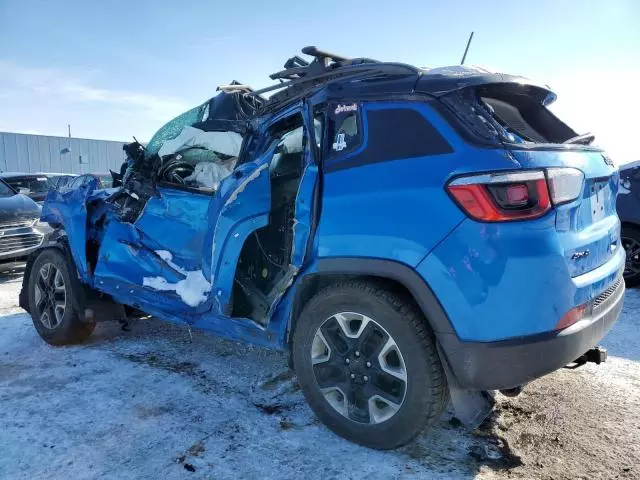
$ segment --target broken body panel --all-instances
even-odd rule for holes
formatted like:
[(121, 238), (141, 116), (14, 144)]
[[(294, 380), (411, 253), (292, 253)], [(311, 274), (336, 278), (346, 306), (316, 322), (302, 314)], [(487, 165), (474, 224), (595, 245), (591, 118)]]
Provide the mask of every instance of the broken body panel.
[[(284, 348), (301, 280), (316, 274), (387, 276), (405, 285), (418, 300), (436, 295), (423, 309), (438, 339), (461, 338), (467, 341), (499, 341), (553, 330), (560, 315), (580, 301), (590, 301), (603, 291), (619, 270), (620, 254), (614, 255), (619, 226), (612, 203), (617, 191), (617, 174), (598, 149), (582, 144), (564, 144), (576, 134), (543, 108), (556, 97), (547, 88), (513, 77), (465, 71), (460, 76), (424, 72), (393, 64), (394, 76), (325, 85), (304, 97), (292, 86), (290, 102), (276, 108), (270, 99), (263, 110), (240, 100), (248, 95), (225, 92), (167, 124), (153, 137), (143, 156), (133, 163), (123, 188), (115, 193), (73, 193), (68, 199), (52, 198), (49, 207), (64, 218), (48, 220), (64, 226), (82, 282), (118, 301), (162, 318), (183, 322), (235, 339)], [(442, 187), (460, 175), (550, 169), (571, 166), (583, 169), (581, 198), (555, 207), (544, 217), (524, 223), (485, 224), (468, 218)], [(503, 278), (515, 278), (524, 271), (551, 292), (572, 287), (541, 319), (533, 309), (518, 310), (518, 304), (537, 301), (526, 288), (507, 298), (494, 286)], [(210, 164), (212, 158), (234, 168), (215, 172), (214, 181), (183, 185), (170, 182), (177, 171), (183, 180), (198, 177), (180, 170), (186, 160)], [(475, 260), (492, 237), (511, 239), (509, 260), (490, 249), (478, 268)], [(234, 158), (232, 134), (225, 137), (225, 145), (211, 155), (212, 131), (243, 135), (242, 147)], [(507, 307), (518, 314), (515, 321), (480, 323), (473, 321)], [(519, 129), (518, 112), (530, 113), (529, 126), (551, 125), (558, 138), (550, 138), (548, 129)], [(338, 117), (352, 116), (353, 125), (334, 131), (326, 125)], [(281, 159), (298, 161), (295, 170), (281, 169)], [(557, 272), (553, 285), (546, 279), (551, 263)], [(579, 262), (570, 257), (587, 249), (592, 253)], [(353, 149), (349, 142), (354, 124), (359, 130)], [(324, 119), (319, 139), (316, 119)], [(590, 205), (597, 203), (600, 209), (590, 214)], [(519, 240), (525, 230), (530, 243)], [(546, 262), (530, 262), (536, 255)]]
[[(234, 286), (238, 281), (236, 268), (247, 240), (269, 224), (272, 206), (270, 166), (280, 145), (261, 145), (262, 153), (251, 159), (252, 152), (236, 152), (239, 157), (237, 167), (214, 187), (172, 184), (164, 179), (140, 175), (154, 170), (150, 166), (172, 161), (157, 155), (177, 132), (194, 129), (190, 124), (206, 124), (208, 119), (203, 117), (203, 109), (211, 115), (214, 104), (223, 104), (228, 117), (230, 100), (220, 101), (220, 97), (239, 96), (223, 93), (211, 101), (182, 115), (161, 129), (145, 152), (132, 166), (133, 173), (122, 188), (114, 191), (96, 190), (97, 184), (90, 184), (80, 189), (50, 193), (42, 213), (42, 219), (64, 230), (80, 280), (91, 288), (108, 295), (115, 301), (165, 319), (184, 323), (229, 337), (278, 348), (284, 348), (284, 328), (276, 321), (269, 321), (286, 291), (303, 265), (311, 223), (312, 198), (318, 171), (307, 139), (301, 140), (299, 187), (293, 199), (290, 252), (282, 277), (270, 291), (263, 292), (268, 305), (252, 318), (232, 316)], [(246, 135), (247, 143), (259, 144), (266, 130), (281, 119), (297, 114), (307, 122), (300, 103), (256, 127)], [(242, 132), (248, 125), (245, 120), (216, 118), (209, 121), (215, 127)], [(175, 148), (177, 155), (188, 156), (190, 145), (183, 149)], [(146, 195), (135, 188), (141, 184), (152, 192)], [(164, 144), (155, 138), (165, 136)]]

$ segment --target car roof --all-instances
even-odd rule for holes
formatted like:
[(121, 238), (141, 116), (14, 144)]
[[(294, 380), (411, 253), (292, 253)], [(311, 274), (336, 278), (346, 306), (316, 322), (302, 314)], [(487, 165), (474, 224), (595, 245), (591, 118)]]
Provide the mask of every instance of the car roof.
[(46, 176), (46, 174), (40, 173), (17, 172), (0, 172), (0, 178), (8, 179), (13, 178), (20, 178), (39, 177)]
[[(340, 84), (340, 93), (346, 96), (355, 91), (384, 94), (400, 92), (413, 93), (417, 92), (439, 97), (455, 91), (470, 87), (495, 84), (516, 84), (533, 89), (539, 98), (547, 105), (556, 99), (549, 86), (541, 84), (521, 76), (495, 72), (481, 67), (460, 65), (435, 68), (422, 68), (407, 64), (392, 62), (381, 62), (368, 58), (350, 58), (325, 52), (313, 47), (304, 47), (301, 52), (314, 58), (311, 62), (298, 56), (294, 56), (285, 62), (283, 70), (270, 75), (271, 79), (279, 81), (280, 83), (254, 91), (248, 86), (244, 86), (250, 94), (261, 98), (262, 103), (259, 114), (264, 112), (277, 110), (292, 102), (311, 95), (322, 88), (335, 84)], [(227, 91), (238, 91), (239, 85), (233, 84), (226, 87)], [(260, 96), (268, 92), (275, 92), (267, 99)]]
[(75, 173), (50, 172), (38, 172), (37, 175), (52, 176), (68, 176), (75, 177), (79, 175)]
[(638, 167), (640, 167), (640, 160), (636, 161), (634, 161), (629, 163), (620, 165), (620, 170), (623, 171), (629, 170)]

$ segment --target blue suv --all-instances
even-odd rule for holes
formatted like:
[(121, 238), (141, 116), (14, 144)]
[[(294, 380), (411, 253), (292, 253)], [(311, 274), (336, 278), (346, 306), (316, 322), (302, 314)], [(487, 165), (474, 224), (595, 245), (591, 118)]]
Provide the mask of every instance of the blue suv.
[(591, 144), (593, 135), (578, 135), (546, 108), (556, 97), (548, 88), (520, 77), (461, 67), (426, 70), (403, 64), (343, 57), (308, 47), (303, 50), (312, 60), (294, 56), (271, 78), (279, 82), (260, 91), (236, 82), (218, 88), (221, 93), (163, 126), (145, 147), (136, 142), (124, 147), (129, 156), (121, 188), (99, 189), (96, 181), (48, 194), (41, 218), (57, 229), (48, 242), (29, 259), (20, 304), (31, 313), (35, 327), (44, 340), (56, 346), (85, 340), (100, 320), (123, 319), (141, 312), (246, 342), (288, 351), (302, 390), (312, 409), (329, 428), (345, 438), (373, 448), (390, 449), (406, 443), (439, 417), (450, 398), (459, 418), (476, 424), (491, 407), (489, 389), (514, 393), (526, 383), (575, 361), (603, 361), (603, 352), (592, 349), (619, 317), (624, 291), (625, 252), (620, 243), (620, 226), (615, 207), (620, 175), (609, 159)]

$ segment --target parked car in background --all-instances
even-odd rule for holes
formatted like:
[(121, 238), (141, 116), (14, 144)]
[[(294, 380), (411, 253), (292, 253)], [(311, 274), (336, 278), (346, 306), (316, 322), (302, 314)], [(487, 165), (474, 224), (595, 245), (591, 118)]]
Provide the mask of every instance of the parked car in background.
[(626, 252), (626, 263), (624, 275), (627, 286), (635, 286), (640, 285), (640, 160), (620, 167), (620, 185), (619, 194), (617, 200), (617, 208), (618, 214), (622, 223), (621, 242)]
[(35, 173), (5, 172), (0, 172), (0, 178), (8, 184), (17, 192), (26, 195), (36, 202), (41, 203), (43, 202), (48, 192), (52, 188), (52, 184), (50, 180), (45, 174)]
[(51, 184), (51, 189), (58, 189), (62, 188), (71, 183), (72, 180), (78, 176), (77, 174), (63, 173), (55, 173), (41, 172), (37, 174), (46, 176), (49, 180)]
[(100, 189), (111, 188), (112, 184), (112, 178), (111, 174), (99, 174), (90, 173), (78, 175), (68, 181), (65, 185), (56, 189), (62, 192), (76, 189), (83, 185), (88, 185), (95, 180), (95, 187), (93, 188)]
[(29, 197), (19, 193), (6, 183), (0, 179), (0, 264), (4, 264), (23, 260), (29, 254), (41, 245), (45, 236), (51, 229), (48, 224), (39, 222), (40, 214), (40, 207)]
[(29, 258), (19, 302), (30, 313), (39, 336), (54, 346), (87, 340), (98, 321), (124, 317), (129, 309), (214, 332), (231, 339), (289, 351), (303, 394), (318, 417), (340, 436), (373, 448), (390, 449), (406, 443), (439, 418), (450, 397), (457, 417), (472, 427), (492, 410), (490, 389), (516, 395), (526, 383), (572, 363), (603, 362), (607, 353), (595, 347), (620, 316), (625, 288), (622, 278), (625, 263), (615, 202), (620, 173), (603, 151), (591, 145), (594, 135), (577, 133), (546, 108), (556, 97), (547, 87), (524, 78), (461, 66), (431, 70), (365, 58), (350, 59), (306, 47), (310, 62), (295, 55), (271, 78), (286, 81), (258, 91), (237, 83), (221, 87), (221, 93), (164, 125), (143, 149), (136, 141), (123, 187), (104, 191), (95, 178), (65, 192), (51, 191), (41, 215), (56, 229), (45, 246)]

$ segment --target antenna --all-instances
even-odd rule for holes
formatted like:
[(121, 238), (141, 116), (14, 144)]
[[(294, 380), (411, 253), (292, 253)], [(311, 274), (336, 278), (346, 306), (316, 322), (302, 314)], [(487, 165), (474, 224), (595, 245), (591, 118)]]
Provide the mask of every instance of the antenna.
[(474, 32), (472, 31), (469, 37), (462, 59), (460, 64), (463, 65), (465, 61), (469, 48), (474, 35)]

